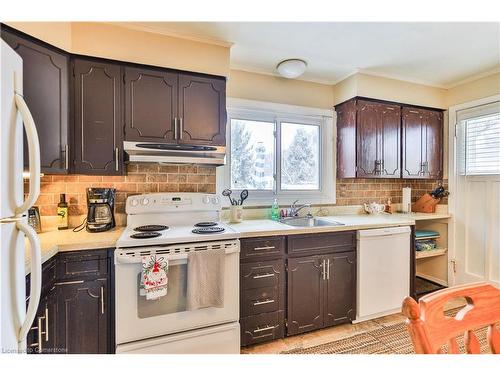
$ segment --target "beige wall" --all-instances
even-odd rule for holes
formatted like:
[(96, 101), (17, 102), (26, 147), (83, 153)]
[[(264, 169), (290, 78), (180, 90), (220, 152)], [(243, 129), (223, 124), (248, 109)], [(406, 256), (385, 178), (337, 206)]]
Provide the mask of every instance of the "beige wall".
[(335, 104), (342, 102), (354, 96), (361, 96), (424, 106), (442, 108), (446, 108), (446, 90), (429, 86), (393, 79), (369, 75), (361, 73), (358, 73), (338, 83), (335, 87)]
[(227, 88), (227, 96), (231, 97), (272, 102), (285, 104), (305, 106), (327, 109), (332, 108), (334, 103), (334, 91), (332, 86), (328, 85), (298, 80), (292, 80), (269, 75), (260, 74), (237, 70), (231, 70)]
[(106, 23), (92, 22), (61, 23), (55, 22), (9, 22), (8, 25), (69, 52), (80, 54), (171, 68), (225, 76), (229, 76), (230, 47), (210, 44), (122, 27)]
[(4, 23), (16, 29), (53, 45), (67, 51), (71, 50), (71, 22), (6, 22)]
[(85, 55), (90, 55), (107, 58), (145, 64), (225, 76), (229, 76), (230, 51), (229, 47), (210, 44), (148, 32), (130, 29), (105, 23), (78, 23), (72, 23), (72, 52)]
[(459, 104), (483, 98), (497, 94), (500, 94), (500, 72), (488, 76), (450, 88), (447, 94), (447, 106), (450, 107)]

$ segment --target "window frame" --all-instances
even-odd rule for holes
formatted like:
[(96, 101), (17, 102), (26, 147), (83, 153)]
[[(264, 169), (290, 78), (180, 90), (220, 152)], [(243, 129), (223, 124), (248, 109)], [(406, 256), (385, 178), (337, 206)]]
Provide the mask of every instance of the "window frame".
[[(226, 151), (226, 165), (217, 168), (217, 193), (221, 194), (222, 190), (231, 186), (231, 119), (261, 121), (274, 123), (274, 186), (273, 190), (250, 190), (249, 198), (245, 202), (245, 206), (270, 206), (276, 197), (280, 204), (289, 204), (298, 199), (303, 203), (320, 204), (335, 204), (336, 170), (335, 133), (333, 123), (334, 110), (326, 110), (315, 108), (233, 98), (228, 98), (227, 102)], [(281, 147), (281, 126), (282, 122), (319, 126), (319, 190), (281, 190), (281, 166), (282, 162)], [(242, 189), (234, 189), (232, 194), (238, 196)], [(222, 199), (223, 206), (229, 206), (228, 199)]]

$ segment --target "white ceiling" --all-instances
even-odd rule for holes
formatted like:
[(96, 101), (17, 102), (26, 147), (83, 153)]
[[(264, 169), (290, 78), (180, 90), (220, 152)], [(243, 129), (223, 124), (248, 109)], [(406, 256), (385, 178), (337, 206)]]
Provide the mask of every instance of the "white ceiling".
[(127, 26), (172, 35), (177, 35), (214, 42), (233, 42), (231, 50), (231, 68), (271, 74), (276, 74), (276, 66), (279, 61), (290, 58), (300, 58), (306, 60), (308, 67), (301, 79), (334, 84), (357, 71), (441, 87), (450, 87), (471, 77), (500, 69), (500, 23), (396, 23), (278, 22), (136, 22)]

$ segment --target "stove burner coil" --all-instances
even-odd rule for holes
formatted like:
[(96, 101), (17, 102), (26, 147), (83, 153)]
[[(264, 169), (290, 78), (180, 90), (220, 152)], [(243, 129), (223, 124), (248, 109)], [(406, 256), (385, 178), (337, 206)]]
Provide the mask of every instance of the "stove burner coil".
[(169, 227), (164, 225), (142, 225), (144, 226), (140, 226), (133, 229), (134, 231), (143, 232), (157, 232), (169, 229)]
[(210, 226), (212, 227), (207, 227), (197, 228), (192, 230), (192, 233), (197, 234), (210, 234), (223, 232), (226, 230), (223, 228), (215, 226)]
[(217, 223), (215, 222), (200, 222), (194, 225), (196, 227), (213, 227), (217, 225)]
[(161, 236), (161, 233), (148, 231), (150, 232), (142, 232), (136, 233), (131, 235), (130, 238), (137, 239), (144, 239), (155, 238)]

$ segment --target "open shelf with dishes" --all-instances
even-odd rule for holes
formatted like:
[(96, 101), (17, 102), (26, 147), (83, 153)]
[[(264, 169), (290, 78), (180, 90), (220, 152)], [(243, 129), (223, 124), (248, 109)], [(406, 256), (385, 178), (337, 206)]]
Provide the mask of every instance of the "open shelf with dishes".
[(415, 260), (416, 274), (415, 291), (417, 298), (427, 294), (446, 287), (449, 285), (448, 274), (448, 219), (432, 219), (430, 220), (422, 220), (416, 221), (415, 236)]

